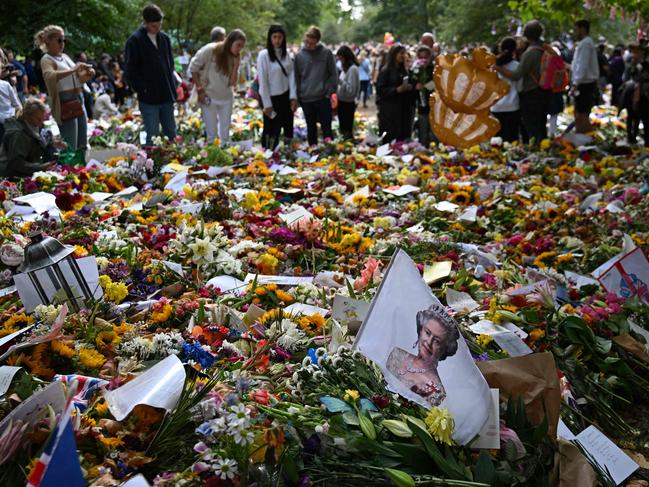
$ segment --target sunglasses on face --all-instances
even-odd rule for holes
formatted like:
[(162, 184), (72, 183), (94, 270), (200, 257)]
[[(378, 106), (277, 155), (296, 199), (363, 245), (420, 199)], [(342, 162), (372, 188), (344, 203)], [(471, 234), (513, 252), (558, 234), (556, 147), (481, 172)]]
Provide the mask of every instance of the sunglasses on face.
[(65, 43), (66, 39), (62, 37), (55, 39), (57, 43), (61, 44)]

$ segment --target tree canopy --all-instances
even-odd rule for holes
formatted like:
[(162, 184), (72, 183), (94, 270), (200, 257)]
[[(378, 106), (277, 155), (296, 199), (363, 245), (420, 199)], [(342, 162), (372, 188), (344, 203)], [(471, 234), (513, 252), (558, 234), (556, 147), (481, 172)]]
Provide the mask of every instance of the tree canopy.
[[(583, 16), (593, 22), (593, 31), (598, 36), (602, 35), (612, 42), (628, 40), (642, 20), (649, 18), (649, 1), (645, 0), (447, 0), (288, 0), (239, 0), (233, 3), (214, 0), (157, 0), (165, 14), (164, 29), (171, 35), (174, 45), (196, 47), (208, 41), (211, 28), (219, 24), (227, 29), (240, 28), (246, 32), (251, 47), (263, 43), (269, 23), (278, 22), (285, 26), (290, 40), (299, 41), (305, 28), (311, 24), (320, 25), (325, 42), (362, 42), (382, 39), (385, 32), (391, 32), (401, 41), (416, 41), (423, 32), (431, 30), (442, 43), (457, 47), (473, 42), (492, 44), (504, 35), (511, 35), (527, 20), (538, 18), (544, 22), (548, 36), (553, 37), (570, 30), (574, 21)], [(4, 0), (0, 5), (0, 45), (12, 47), (25, 54), (33, 47), (33, 35), (47, 24), (58, 24), (66, 29), (69, 52), (88, 51), (95, 54), (102, 52), (116, 53), (122, 49), (128, 36), (140, 23), (140, 11), (147, 0)]]

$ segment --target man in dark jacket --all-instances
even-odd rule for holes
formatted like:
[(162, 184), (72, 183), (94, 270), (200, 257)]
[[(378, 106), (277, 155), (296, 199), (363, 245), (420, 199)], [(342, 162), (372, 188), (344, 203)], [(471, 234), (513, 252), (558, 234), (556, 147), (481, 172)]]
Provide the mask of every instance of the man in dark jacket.
[(303, 110), (307, 126), (307, 136), (309, 145), (317, 145), (317, 123), (320, 122), (324, 139), (332, 139), (332, 110), (330, 96), (336, 92), (338, 76), (335, 60), (332, 52), (320, 43), (321, 35), (319, 28), (311, 26), (307, 31), (304, 38), (304, 46), (297, 55), (295, 61), (295, 75), (298, 100)]
[(9, 118), (5, 123), (5, 134), (0, 151), (0, 178), (30, 177), (36, 171), (45, 170), (52, 165), (53, 161), (46, 160), (45, 154), (52, 151), (47, 151), (48, 147), (40, 136), (40, 129), (45, 121), (49, 116), (47, 108), (43, 102), (35, 98), (31, 98), (26, 101), (20, 118)]
[(171, 139), (175, 137), (176, 133), (174, 114), (174, 102), (176, 98), (176, 83), (174, 75), (174, 63), (170, 39), (161, 29), (163, 16), (162, 12), (157, 5), (151, 4), (143, 8), (143, 25), (130, 36), (126, 44), (125, 52), (126, 58), (126, 68), (125, 73), (128, 83), (138, 95), (139, 107), (143, 118), (146, 134), (146, 144), (151, 146), (153, 137), (159, 134), (161, 124), (164, 135)]

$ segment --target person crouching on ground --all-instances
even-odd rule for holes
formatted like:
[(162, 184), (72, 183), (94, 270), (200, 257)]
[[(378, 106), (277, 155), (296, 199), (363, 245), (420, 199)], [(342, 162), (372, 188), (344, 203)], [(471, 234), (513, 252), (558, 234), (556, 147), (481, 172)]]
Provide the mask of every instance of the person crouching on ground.
[(47, 106), (40, 100), (36, 98), (28, 98), (25, 103), (20, 116), (8, 119), (5, 124), (5, 136), (0, 151), (0, 177), (8, 178), (29, 177), (35, 172), (45, 170), (55, 165), (55, 161), (50, 159), (53, 152), (40, 135), (40, 129), (49, 117)]

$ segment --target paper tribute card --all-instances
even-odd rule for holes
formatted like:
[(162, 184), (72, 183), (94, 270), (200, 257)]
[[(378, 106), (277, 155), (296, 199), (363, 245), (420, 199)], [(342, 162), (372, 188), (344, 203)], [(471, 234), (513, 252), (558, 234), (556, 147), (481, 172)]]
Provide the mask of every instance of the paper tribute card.
[(606, 290), (626, 299), (636, 296), (647, 304), (649, 304), (649, 262), (643, 252), (640, 248), (636, 248), (616, 262), (605, 272), (600, 276), (599, 280)]
[(358, 330), (367, 314), (370, 306), (370, 302), (360, 300), (337, 294), (334, 298), (332, 313), (332, 317), (338, 321), (342, 325), (347, 327), (350, 331), (354, 332)]
[(427, 408), (436, 407), (447, 408), (454, 418), (455, 424), (453, 439), (460, 444), (466, 444), (478, 434), (488, 419), (492, 401), (488, 385), (475, 364), (454, 320), (447, 314), (445, 308), (433, 294), (422, 278), (415, 264), (404, 251), (399, 250), (394, 255), (354, 344), (354, 348), (379, 365), (391, 390)]

